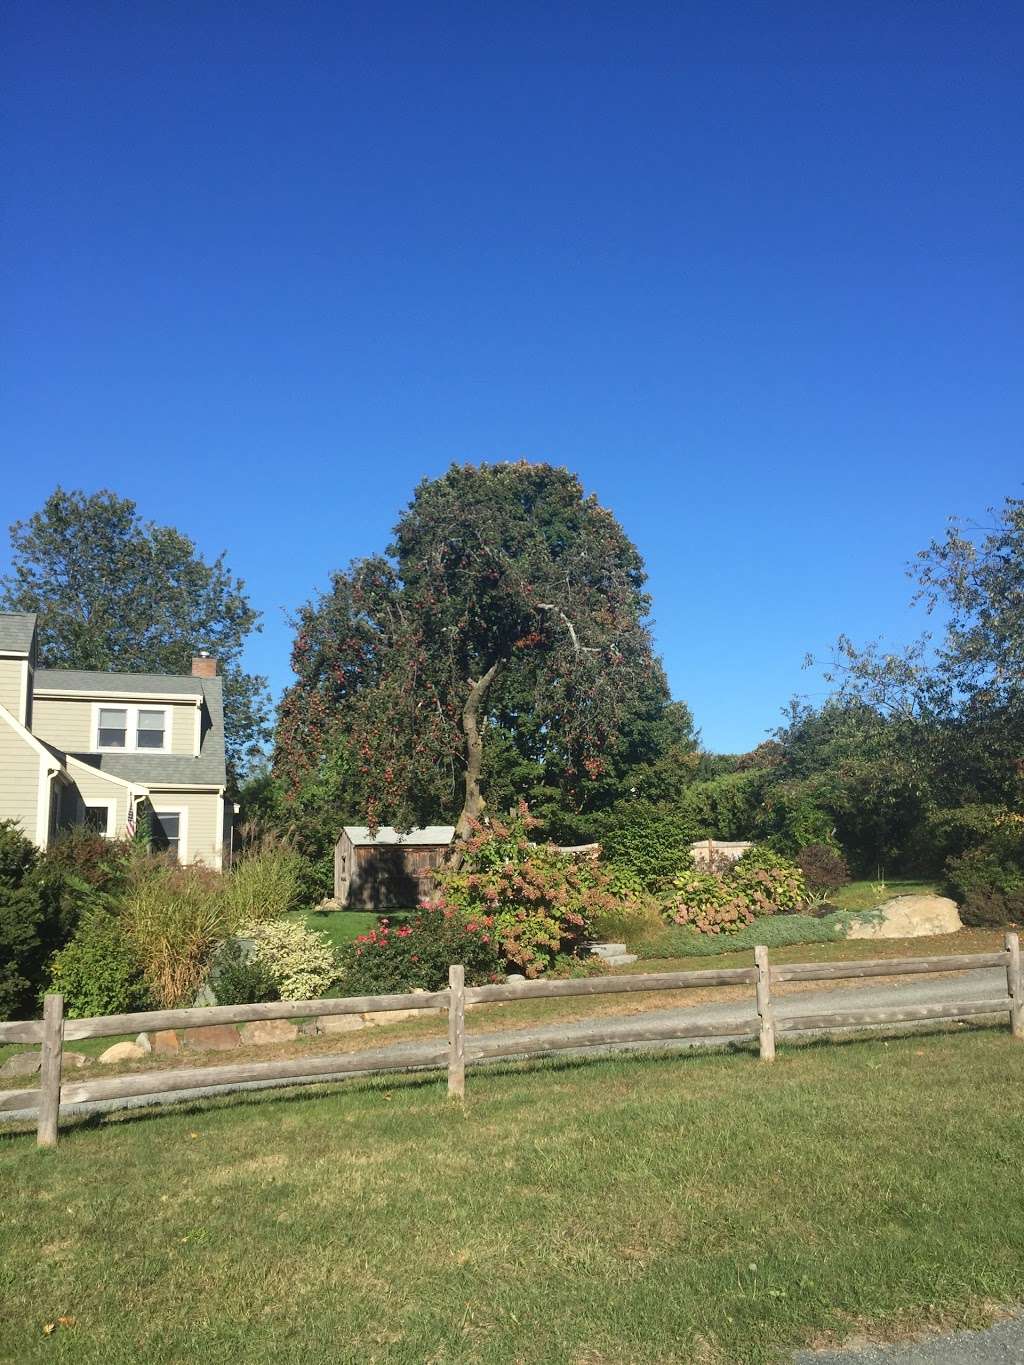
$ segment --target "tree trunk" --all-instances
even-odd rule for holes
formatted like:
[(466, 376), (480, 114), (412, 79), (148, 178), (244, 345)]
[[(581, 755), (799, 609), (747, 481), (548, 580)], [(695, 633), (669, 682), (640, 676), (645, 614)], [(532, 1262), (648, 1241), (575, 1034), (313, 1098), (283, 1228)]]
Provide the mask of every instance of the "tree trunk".
[(464, 858), (463, 845), (471, 830), (472, 824), (482, 816), (485, 804), (480, 787), (483, 753), (483, 740), (480, 727), (480, 712), (490, 686), (500, 666), (496, 661), (476, 682), (470, 680), (468, 696), (463, 708), (462, 721), (466, 763), (463, 807), (458, 820), (447, 863), (450, 868), (457, 870)]

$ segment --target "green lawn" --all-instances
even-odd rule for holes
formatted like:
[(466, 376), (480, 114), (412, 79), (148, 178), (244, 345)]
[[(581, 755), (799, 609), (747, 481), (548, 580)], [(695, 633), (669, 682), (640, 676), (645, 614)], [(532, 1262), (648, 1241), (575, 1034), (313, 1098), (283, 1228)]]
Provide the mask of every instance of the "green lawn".
[(1024, 1087), (1024, 1047), (1004, 1030), (963, 1030), (898, 1039), (787, 1047), (771, 1069), (740, 1052), (509, 1066), (471, 1073), (467, 1105), (449, 1103), (439, 1078), (395, 1078), (92, 1120), (66, 1130), (58, 1150), (39, 1153), (29, 1135), (0, 1137), (0, 1360), (23, 1362), (374, 1362), (402, 1365), (432, 1362), (722, 1365), (780, 1360), (795, 1345), (872, 1326), (898, 1330), (923, 1323), (977, 1323), (993, 1308), (1024, 1296), (1024, 1207), (1019, 1100)]
[(895, 897), (914, 894), (938, 894), (939, 889), (937, 883), (930, 881), (898, 880), (853, 881), (831, 895), (830, 900), (842, 910), (863, 910), (872, 909)]
[(394, 922), (399, 922), (414, 912), (410, 910), (399, 910), (383, 916), (370, 912), (344, 911), (325, 912), (310, 911), (300, 915), (306, 926), (326, 936), (335, 947), (340, 947), (350, 942), (360, 934), (367, 932), (375, 926), (382, 917)]

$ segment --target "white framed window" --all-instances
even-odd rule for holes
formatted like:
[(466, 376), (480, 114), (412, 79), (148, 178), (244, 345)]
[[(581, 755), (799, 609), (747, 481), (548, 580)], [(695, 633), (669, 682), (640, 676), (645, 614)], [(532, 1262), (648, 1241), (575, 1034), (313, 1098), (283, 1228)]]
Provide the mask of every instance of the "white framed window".
[(165, 853), (178, 863), (184, 863), (187, 859), (188, 813), (186, 807), (172, 807), (161, 805), (160, 809), (154, 809), (150, 814), (150, 830), (152, 851)]
[(88, 800), (83, 802), (82, 826), (111, 840), (116, 834), (116, 800)]
[(171, 731), (172, 711), (170, 707), (129, 704), (111, 705), (98, 703), (93, 705), (93, 728), (94, 750), (98, 752), (169, 752), (171, 747)]

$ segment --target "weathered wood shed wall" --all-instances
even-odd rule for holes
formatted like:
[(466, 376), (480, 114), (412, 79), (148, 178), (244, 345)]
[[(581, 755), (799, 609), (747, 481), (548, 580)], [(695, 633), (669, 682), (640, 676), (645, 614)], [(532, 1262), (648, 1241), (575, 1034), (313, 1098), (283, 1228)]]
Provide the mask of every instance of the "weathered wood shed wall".
[(438, 826), (415, 829), (403, 834), (388, 826), (381, 827), (372, 839), (366, 827), (348, 826), (343, 829), (335, 849), (335, 898), (341, 907), (355, 909), (378, 910), (409, 908), (434, 892), (433, 872), (441, 865), (454, 835), (454, 826)]

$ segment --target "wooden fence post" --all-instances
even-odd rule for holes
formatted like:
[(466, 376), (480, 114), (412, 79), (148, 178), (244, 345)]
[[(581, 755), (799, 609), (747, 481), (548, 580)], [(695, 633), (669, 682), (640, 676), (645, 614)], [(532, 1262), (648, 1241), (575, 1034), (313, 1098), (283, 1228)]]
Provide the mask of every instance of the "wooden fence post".
[(1024, 972), (1022, 966), (1019, 936), (1013, 932), (1006, 932), (1004, 942), (1007, 952), (1007, 992), (1011, 999), (1010, 1016), (1011, 1031), (1014, 1038), (1024, 1040)]
[(465, 1092), (465, 999), (464, 966), (451, 964), (449, 968), (448, 1059), (448, 1097), (463, 1099)]
[(761, 1060), (772, 1061), (775, 1057), (775, 1024), (770, 989), (770, 972), (767, 946), (756, 946), (754, 952), (757, 972), (756, 989), (756, 1003), (760, 1026), (759, 1043)]
[(46, 994), (44, 998), (43, 1022), (44, 1034), (41, 1049), (41, 1069), (40, 1092), (37, 1126), (37, 1145), (41, 1147), (53, 1147), (57, 1146), (62, 1062), (64, 1014), (64, 1000), (62, 994)]

